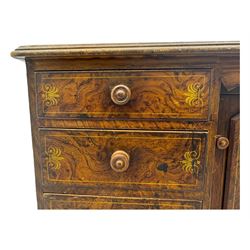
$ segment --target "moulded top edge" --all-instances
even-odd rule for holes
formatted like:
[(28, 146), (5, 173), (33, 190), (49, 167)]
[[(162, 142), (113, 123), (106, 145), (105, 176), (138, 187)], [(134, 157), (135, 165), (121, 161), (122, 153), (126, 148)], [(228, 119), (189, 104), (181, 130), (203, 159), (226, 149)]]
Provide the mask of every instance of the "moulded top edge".
[(123, 56), (130, 55), (128, 56), (153, 55), (203, 55), (207, 54), (212, 55), (226, 55), (239, 54), (240, 47), (240, 43), (237, 41), (231, 41), (227, 42), (190, 42), (168, 43), (127, 43), (105, 44), (92, 44), (58, 45), (37, 45), (21, 46), (12, 52), (11, 51), (11, 56), (16, 58), (37, 57), (71, 57), (100, 56)]

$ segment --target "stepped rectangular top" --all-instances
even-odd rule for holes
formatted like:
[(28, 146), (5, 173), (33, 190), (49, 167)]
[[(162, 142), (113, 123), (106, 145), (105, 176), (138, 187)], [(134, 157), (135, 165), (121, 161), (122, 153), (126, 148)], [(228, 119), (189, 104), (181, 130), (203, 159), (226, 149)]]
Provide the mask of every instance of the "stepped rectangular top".
[(199, 56), (206, 55), (217, 55), (221, 56), (234, 55), (239, 55), (240, 45), (239, 41), (231, 41), (229, 42), (190, 42), (168, 43), (123, 43), (109, 44), (89, 44), (67, 45), (37, 45), (21, 46), (12, 52), (11, 51), (11, 56), (15, 58), (30, 58), (53, 57), (67, 57), (112, 56), (125, 56), (123, 55), (138, 56), (163, 55), (167, 56), (170, 55), (179, 55), (183, 56), (188, 55), (195, 55)]

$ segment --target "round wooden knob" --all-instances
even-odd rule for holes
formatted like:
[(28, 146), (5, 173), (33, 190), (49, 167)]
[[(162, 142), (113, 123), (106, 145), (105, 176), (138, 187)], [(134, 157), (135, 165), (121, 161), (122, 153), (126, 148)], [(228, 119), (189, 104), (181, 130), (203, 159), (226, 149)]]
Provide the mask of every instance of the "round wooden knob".
[(111, 92), (111, 98), (114, 103), (118, 105), (123, 105), (127, 103), (130, 99), (131, 95), (131, 91), (130, 90), (127, 86), (123, 85), (118, 85), (114, 87)]
[(116, 172), (123, 172), (127, 170), (129, 166), (129, 160), (130, 158), (128, 154), (124, 151), (119, 150), (115, 152), (114, 152), (111, 157), (110, 164), (111, 168)]
[(222, 136), (218, 138), (217, 141), (217, 145), (218, 149), (222, 149), (220, 150), (226, 149), (229, 145), (229, 141), (226, 137), (222, 137)]

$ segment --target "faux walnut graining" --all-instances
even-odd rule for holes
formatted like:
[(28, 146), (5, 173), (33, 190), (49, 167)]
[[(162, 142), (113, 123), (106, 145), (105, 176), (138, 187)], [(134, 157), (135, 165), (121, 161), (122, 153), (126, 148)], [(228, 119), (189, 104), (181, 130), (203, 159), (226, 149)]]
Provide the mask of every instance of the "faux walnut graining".
[[(239, 144), (233, 141), (240, 128), (229, 119), (239, 113), (238, 97), (239, 75), (239, 42), (211, 42), (209, 43), (169, 43), (123, 44), (31, 46), (22, 46), (11, 53), (13, 57), (25, 59), (27, 67), (34, 156), (38, 207), (49, 209), (189, 209), (223, 208), (239, 208)], [(232, 127), (229, 133), (229, 123)], [(226, 106), (231, 101), (231, 106)]]
[[(142, 71), (130, 70), (129, 72), (125, 71), (111, 71), (77, 72), (40, 72), (36, 73), (38, 117), (77, 118), (81, 117), (98, 118), (122, 118), (126, 119), (133, 118), (183, 118), (207, 120), (209, 113), (209, 104), (210, 98), (209, 94), (211, 73), (209, 70), (197, 71), (170, 70), (160, 71), (148, 70)], [(130, 90), (129, 98), (124, 105), (118, 105), (111, 97), (113, 89), (117, 86), (124, 86)]]
[[(206, 165), (205, 161), (206, 149), (206, 140), (207, 134), (199, 132), (172, 132), (118, 131), (94, 131), (82, 130), (58, 131), (43, 129), (40, 132), (42, 145), (41, 150), (42, 154), (44, 183), (51, 182), (61, 182), (67, 185), (75, 184), (82, 185), (89, 183), (100, 183), (125, 186), (130, 185), (141, 186), (141, 188), (146, 185), (152, 187), (165, 185), (171, 190), (199, 190), (203, 188), (204, 173)], [(121, 150), (129, 155), (130, 159), (126, 171), (115, 171), (110, 168), (110, 161), (113, 153)]]

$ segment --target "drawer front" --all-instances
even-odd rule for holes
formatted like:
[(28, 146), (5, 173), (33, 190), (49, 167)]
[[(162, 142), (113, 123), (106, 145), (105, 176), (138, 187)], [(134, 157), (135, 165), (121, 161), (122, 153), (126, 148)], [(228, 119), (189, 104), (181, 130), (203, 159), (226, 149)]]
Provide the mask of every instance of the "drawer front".
[(139, 119), (144, 118), (148, 119), (153, 118), (186, 119), (208, 120), (209, 113), (211, 73), (210, 70), (199, 70), (152, 70), (144, 71), (138, 70), (120, 71), (50, 72), (36, 72), (36, 79), (37, 111), (39, 117), (68, 119), (71, 118), (102, 118)]
[(112, 185), (135, 188), (139, 187), (165, 187), (169, 189), (194, 190), (200, 190), (203, 185), (206, 157), (206, 150), (207, 132), (173, 132), (163, 131), (159, 132), (131, 131), (106, 131), (70, 130), (55, 130), (41, 129), (40, 132), (42, 145), (41, 150), (41, 158), (44, 184), (59, 183), (69, 185), (75, 184), (80, 185), (94, 184), (99, 185)]
[(175, 200), (155, 199), (130, 198), (114, 197), (83, 196), (75, 195), (64, 195), (48, 194), (44, 194), (44, 208), (49, 209), (202, 209), (202, 201)]

